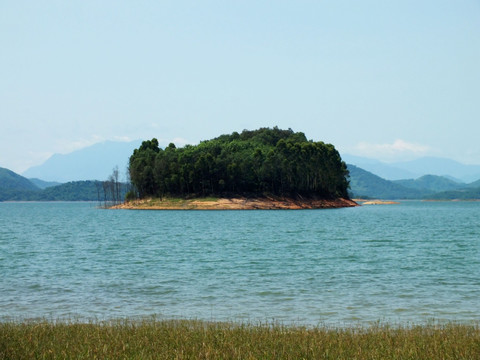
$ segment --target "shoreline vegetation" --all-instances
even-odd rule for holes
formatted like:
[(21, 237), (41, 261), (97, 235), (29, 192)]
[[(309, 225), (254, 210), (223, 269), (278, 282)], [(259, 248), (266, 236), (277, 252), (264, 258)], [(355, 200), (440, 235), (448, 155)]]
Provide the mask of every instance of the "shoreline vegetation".
[(185, 199), (181, 198), (151, 198), (128, 201), (122, 204), (117, 205), (110, 207), (114, 209), (149, 210), (290, 210), (338, 208), (359, 206), (353, 200), (341, 198), (333, 199), (310, 199), (300, 198), (296, 199), (287, 197), (255, 197), (251, 198), (247, 197), (218, 198), (214, 197)]
[(153, 320), (118, 320), (86, 323), (65, 321), (0, 322), (0, 359), (30, 359), (34, 358), (49, 359), (65, 358), (86, 359), (118, 359), (122, 358), (137, 359), (326, 359), (477, 359), (480, 351), (480, 324), (434, 323), (423, 325), (391, 325), (379, 323), (364, 327), (358, 326), (343, 328), (324, 326), (309, 327), (262, 323), (256, 325), (190, 320)]

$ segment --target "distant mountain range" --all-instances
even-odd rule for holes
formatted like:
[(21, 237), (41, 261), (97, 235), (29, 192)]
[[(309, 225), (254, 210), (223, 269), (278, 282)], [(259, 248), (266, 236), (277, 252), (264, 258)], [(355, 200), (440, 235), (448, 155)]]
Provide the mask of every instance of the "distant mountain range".
[(42, 164), (37, 166), (32, 167), (22, 173), (23, 177), (42, 179), (43, 181), (65, 183), (63, 182), (86, 180), (105, 180), (112, 172), (113, 168), (117, 166), (122, 176), (125, 174), (130, 156), (133, 154), (133, 150), (141, 145), (141, 140), (130, 142), (120, 142), (108, 141), (100, 143), (66, 154), (55, 154)]
[[(341, 157), (347, 162), (350, 173), (350, 192), (353, 197), (387, 199), (480, 199), (480, 165), (465, 165), (448, 159), (432, 158), (422, 158), (414, 161), (390, 164), (371, 159), (347, 155)], [(98, 183), (92, 180), (106, 180), (115, 166), (118, 166), (122, 177), (125, 173), (128, 161), (134, 149), (140, 147), (141, 141), (132, 142), (104, 142), (64, 155), (54, 155), (43, 164), (29, 169), (22, 176), (4, 168), (0, 168), (0, 201), (5, 200), (98, 200)]]
[(462, 188), (466, 186), (466, 184), (455, 181), (449, 178), (435, 175), (425, 175), (417, 179), (395, 180), (394, 183), (401, 185), (407, 188), (419, 190), (423, 192), (430, 192), (434, 193), (443, 191), (456, 190), (462, 187)]
[(363, 198), (386, 199), (407, 199), (422, 198), (422, 192), (416, 189), (412, 189), (382, 178), (354, 165), (348, 164), (348, 169), (350, 173), (350, 194), (352, 198)]
[[(22, 175), (28, 178), (36, 178), (48, 182), (55, 182), (62, 183), (70, 181), (91, 180), (104, 180), (111, 174), (114, 167), (118, 166), (121, 176), (125, 174), (129, 158), (135, 149), (141, 145), (141, 140), (129, 142), (120, 142), (108, 141), (100, 143), (66, 154), (55, 154), (42, 164), (28, 169)], [(442, 176), (458, 182), (469, 183), (480, 179), (480, 165), (465, 165), (450, 159), (426, 157), (406, 162), (386, 163), (373, 159), (344, 154), (342, 158), (346, 163), (351, 164), (370, 172), (386, 180), (417, 179), (424, 175), (431, 175)]]
[[(0, 201), (99, 201), (110, 200), (110, 188), (106, 189), (102, 181), (79, 181), (69, 182), (62, 184), (45, 182), (38, 179), (28, 179), (9, 170), (4, 168), (0, 168)], [(125, 193), (125, 185), (121, 183), (121, 189), (123, 196)]]
[[(386, 180), (354, 165), (347, 165), (350, 172), (350, 194), (352, 198), (397, 199), (436, 199), (440, 200), (457, 199), (480, 199), (480, 180), (469, 184), (455, 182), (447, 178), (433, 175), (426, 175), (414, 180), (402, 180), (394, 181)], [(37, 179), (33, 180), (41, 186), (35, 185), (32, 181), (7, 169), (0, 168), (0, 201), (103, 201), (104, 191), (101, 181), (76, 181), (45, 187), (46, 183)]]
[(450, 159), (431, 157), (425, 157), (410, 161), (403, 162), (387, 163), (372, 159), (345, 154), (341, 157), (346, 163), (354, 165), (388, 180), (416, 179), (424, 175), (434, 175), (446, 177), (461, 182), (469, 183), (480, 179), (480, 165), (466, 165)]
[(348, 169), (350, 173), (350, 194), (352, 198), (394, 199), (423, 199), (440, 200), (463, 199), (480, 199), (480, 180), (468, 184), (456, 182), (448, 178), (434, 175), (425, 175), (417, 179), (391, 181), (382, 178), (372, 173), (353, 165), (349, 164)]
[[(95, 183), (85, 181), (72, 183), (62, 184), (50, 187), (41, 188), (47, 184), (39, 179), (30, 180), (9, 170), (4, 168), (0, 168), (0, 201), (39, 201), (46, 200), (50, 201), (57, 200), (89, 200), (93, 201), (98, 199)], [(39, 184), (40, 186), (36, 185), (35, 183)]]

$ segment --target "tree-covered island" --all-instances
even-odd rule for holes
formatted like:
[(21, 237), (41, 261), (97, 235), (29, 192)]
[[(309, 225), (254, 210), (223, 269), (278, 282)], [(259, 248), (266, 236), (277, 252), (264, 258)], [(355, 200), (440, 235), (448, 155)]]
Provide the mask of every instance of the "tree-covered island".
[(172, 143), (164, 149), (160, 148), (157, 139), (144, 141), (139, 148), (135, 149), (129, 161), (129, 172), (133, 190), (129, 193), (127, 200), (154, 198), (165, 199), (190, 199), (199, 198), (256, 199), (257, 203), (252, 208), (289, 208), (275, 205), (271, 206), (260, 205), (257, 199), (269, 199), (269, 201), (291, 201), (297, 205), (292, 208), (305, 208), (351, 206), (355, 205), (348, 197), (348, 169), (333, 145), (308, 140), (304, 134), (290, 129), (282, 130), (275, 127), (222, 135), (211, 140), (203, 141), (197, 146), (187, 145), (179, 149)]

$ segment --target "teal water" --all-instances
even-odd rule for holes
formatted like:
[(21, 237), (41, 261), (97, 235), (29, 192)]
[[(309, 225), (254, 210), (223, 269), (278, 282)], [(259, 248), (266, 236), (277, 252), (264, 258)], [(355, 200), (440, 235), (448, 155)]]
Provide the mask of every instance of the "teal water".
[(480, 321), (480, 202), (403, 202), (399, 205), (375, 206), (328, 210), (271, 211), (155, 211), (102, 210), (89, 203), (0, 203), (0, 319), (105, 319), (156, 315), (160, 317), (251, 322), (266, 321), (307, 324), (335, 324), (366, 323), (377, 320), (398, 323), (410, 322), (419, 323), (433, 320)]

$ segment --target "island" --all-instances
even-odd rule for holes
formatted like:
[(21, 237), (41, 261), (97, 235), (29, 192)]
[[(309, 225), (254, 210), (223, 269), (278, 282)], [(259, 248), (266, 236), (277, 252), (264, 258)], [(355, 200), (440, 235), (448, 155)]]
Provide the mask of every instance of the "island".
[(197, 145), (188, 145), (178, 148), (172, 143), (162, 150), (157, 139), (143, 141), (140, 147), (134, 151), (129, 160), (129, 174), (132, 186), (126, 197), (126, 202), (114, 208), (141, 209), (305, 209), (332, 208), (358, 206), (349, 198), (348, 191), (349, 184), (347, 167), (333, 145), (307, 139), (304, 133), (281, 129), (274, 127), (255, 130), (246, 130), (204, 141)]

